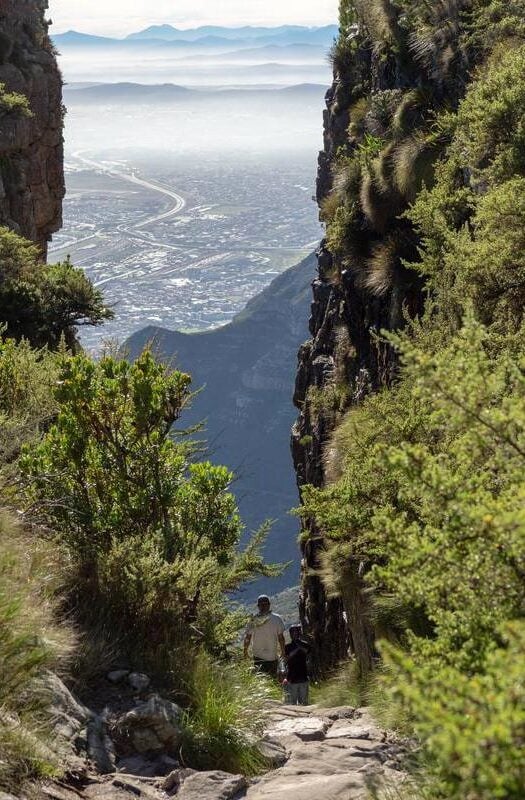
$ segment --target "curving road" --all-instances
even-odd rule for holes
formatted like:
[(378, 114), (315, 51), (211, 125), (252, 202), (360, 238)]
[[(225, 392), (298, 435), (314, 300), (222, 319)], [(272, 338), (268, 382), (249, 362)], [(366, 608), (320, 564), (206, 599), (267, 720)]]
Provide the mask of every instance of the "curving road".
[(73, 154), (73, 157), (91, 168), (159, 193), (166, 196), (175, 201), (175, 204), (168, 210), (127, 227), (128, 228), (139, 229), (162, 220), (165, 220), (181, 212), (187, 204), (183, 197), (172, 190), (160, 185), (138, 177), (134, 173), (130, 174), (111, 167), (83, 156), (82, 151), (78, 151)]

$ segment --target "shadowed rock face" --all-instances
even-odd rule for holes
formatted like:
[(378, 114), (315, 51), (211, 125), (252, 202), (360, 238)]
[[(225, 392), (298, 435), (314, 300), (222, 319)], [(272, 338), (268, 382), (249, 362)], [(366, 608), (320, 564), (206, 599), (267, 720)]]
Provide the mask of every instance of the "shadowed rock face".
[[(380, 331), (403, 327), (405, 311), (414, 318), (422, 307), (422, 287), (416, 278), (399, 280), (382, 294), (375, 294), (364, 286), (356, 269), (350, 269), (331, 254), (323, 241), (318, 253), (318, 277), (313, 284), (313, 299), (309, 326), (312, 338), (300, 349), (294, 401), (300, 413), (292, 430), (292, 451), (299, 489), (306, 484), (322, 488), (326, 482), (325, 466), (330, 440), (344, 413), (353, 405), (361, 403), (368, 394), (390, 384), (396, 372), (396, 358), (392, 348), (376, 339)], [(348, 595), (344, 608), (341, 598), (328, 598), (319, 575), (320, 555), (324, 549), (323, 535), (312, 519), (304, 522), (302, 601), (301, 615), (304, 628), (315, 643), (313, 655), (314, 669), (321, 672), (334, 666), (348, 654), (349, 647), (371, 666), (374, 655), (373, 631), (367, 617), (367, 606), (359, 564), (348, 564)], [(359, 96), (359, 85), (367, 86), (370, 94), (417, 85), (416, 77), (404, 73), (404, 64), (393, 55), (384, 61), (364, 42), (356, 50), (347, 75), (335, 72), (333, 86), (327, 91), (324, 115), (324, 150), (320, 153), (317, 183), (317, 198), (319, 205), (330, 194), (333, 184), (333, 168), (339, 149), (347, 144), (351, 105)], [(309, 401), (313, 391), (318, 398), (328, 397), (334, 387), (342, 390), (342, 399), (336, 406)]]
[(48, 36), (45, 14), (48, 5), (47, 0), (0, 0), (0, 83), (5, 84), (7, 91), (27, 96), (32, 114), (30, 118), (14, 113), (0, 113), (0, 225), (5, 225), (38, 244), (45, 259), (47, 252), (47, 241), (62, 225), (62, 200), (64, 195), (62, 81)]
[[(267, 519), (277, 520), (269, 536), (266, 553), (269, 560), (294, 562), (283, 577), (263, 585), (265, 589), (272, 592), (297, 584), (299, 568), (299, 553), (297, 544), (298, 522), (287, 513), (298, 501), (289, 449), (289, 432), (294, 416), (292, 398), (297, 349), (307, 335), (306, 324), (311, 282), (315, 275), (316, 260), (314, 254), (278, 277), (229, 324), (211, 331), (189, 334), (153, 327), (146, 328), (131, 337), (125, 345), (130, 357), (136, 357), (148, 342), (154, 342), (154, 349), (180, 369), (191, 372), (194, 389), (203, 388), (182, 420), (184, 427), (204, 420), (206, 429), (198, 436), (206, 440), (211, 460), (225, 464), (236, 472), (238, 477), (233, 487), (239, 502), (242, 517), (248, 529), (254, 529)], [(250, 597), (257, 595), (263, 586), (259, 583), (250, 587)]]

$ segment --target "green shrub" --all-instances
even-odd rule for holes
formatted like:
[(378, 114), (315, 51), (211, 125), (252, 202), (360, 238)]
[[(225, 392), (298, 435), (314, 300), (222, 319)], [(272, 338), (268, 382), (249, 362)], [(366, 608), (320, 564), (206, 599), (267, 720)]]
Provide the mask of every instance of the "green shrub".
[(49, 424), (58, 409), (53, 394), (58, 374), (58, 365), (56, 355), (44, 349), (38, 350), (32, 349), (26, 339), (18, 343), (11, 339), (0, 341), (0, 491), (4, 504), (17, 505), (18, 459), (23, 445), (39, 440), (45, 425)]
[(26, 96), (18, 93), (6, 91), (6, 87), (4, 83), (0, 83), (0, 115), (8, 114), (12, 114), (28, 118), (32, 117), (33, 115), (29, 105), (29, 101)]
[(68, 260), (60, 264), (46, 265), (41, 263), (39, 248), (6, 228), (0, 228), (0, 324), (4, 326), (3, 336), (18, 339), (27, 338), (34, 347), (48, 346), (56, 350), (63, 338), (69, 347), (76, 347), (76, 327), (80, 325), (99, 325), (113, 316), (112, 312), (104, 305), (101, 293), (95, 289), (82, 270), (74, 268)]
[(230, 613), (223, 595), (257, 574), (275, 574), (275, 569), (264, 565), (260, 552), (266, 529), (255, 534), (243, 551), (237, 552), (242, 527), (233, 495), (228, 491), (233, 475), (224, 467), (190, 461), (191, 449), (186, 437), (170, 433), (189, 398), (190, 376), (170, 371), (146, 351), (132, 364), (107, 356), (97, 363), (84, 356), (63, 357), (55, 395), (59, 408), (56, 420), (39, 445), (29, 451), (21, 461), (27, 486), (27, 498), (35, 515), (58, 537), (69, 553), (69, 595), (84, 624), (91, 630), (102, 617), (129, 656), (166, 677), (175, 676), (178, 652), (202, 646), (219, 653), (234, 637), (240, 622), (239, 614)]
[(522, 621), (504, 627), (498, 633), (503, 645), (489, 654), (483, 673), (470, 675), (451, 666), (429, 660), (425, 665), (417, 665), (401, 652), (388, 649), (385, 654), (391, 666), (389, 677), (384, 682), (387, 690), (408, 717), (425, 748), (425, 773), (418, 773), (424, 797), (462, 800), (466, 797), (487, 800), (502, 798), (506, 800), (521, 800), (525, 783), (525, 765), (523, 757), (523, 744), (525, 733), (525, 690), (523, 680), (523, 665), (525, 658), (525, 628)]

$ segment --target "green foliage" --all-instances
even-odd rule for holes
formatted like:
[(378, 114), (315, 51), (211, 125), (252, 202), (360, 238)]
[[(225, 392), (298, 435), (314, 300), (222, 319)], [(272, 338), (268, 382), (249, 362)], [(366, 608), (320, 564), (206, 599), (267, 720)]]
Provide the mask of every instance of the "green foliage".
[[(407, 323), (406, 334), (385, 336), (398, 353), (401, 367), (395, 384), (348, 411), (325, 450), (326, 473), (331, 481), (324, 489), (304, 488), (303, 515), (323, 532), (326, 544), (319, 573), (328, 594), (342, 597), (352, 631), (356, 603), (376, 633), (384, 659), (382, 669), (366, 690), (368, 702), (383, 704), (387, 721), (419, 739), (420, 795), (431, 800), (518, 800), (525, 784), (523, 745), (525, 730), (523, 682), (525, 595), (525, 536), (524, 497), (525, 421), (524, 274), (525, 86), (524, 3), (395, 0), (402, 35), (397, 38), (397, 53), (417, 89), (404, 92), (393, 112), (370, 113), (375, 99), (363, 91), (358, 125), (351, 127), (347, 159), (357, 156), (367, 133), (385, 140), (364, 162), (358, 207), (335, 243), (337, 263), (344, 265), (358, 231), (370, 229), (364, 280), (372, 291), (385, 294), (389, 286), (403, 287), (399, 272), (409, 259), (415, 275), (425, 277), (429, 298), (423, 319)], [(357, 645), (356, 673), (341, 684), (357, 686), (369, 661)], [(388, 39), (367, 25), (377, 53)], [(418, 258), (404, 245), (419, 236)], [(371, 3), (367, 13), (377, 13), (382, 3)], [(339, 190), (340, 207), (350, 200)], [(365, 588), (356, 585), (355, 574), (362, 576)], [(329, 240), (337, 211), (328, 228)]]
[(216, 663), (202, 652), (192, 665), (191, 673), (187, 679), (186, 689), (189, 706), (183, 720), (184, 735), (181, 752), (184, 761), (199, 769), (222, 769), (229, 772), (253, 775), (265, 771), (266, 763), (255, 745), (262, 734), (265, 706), (274, 693), (271, 682), (255, 674), (246, 661), (239, 661)]
[(53, 391), (58, 372), (57, 355), (44, 349), (40, 350), (33, 350), (27, 341), (16, 342), (10, 338), (0, 343), (0, 489), (5, 503), (14, 504), (16, 495), (17, 461), (23, 445), (37, 441), (40, 437), (43, 426), (51, 420), (56, 411), (57, 406), (53, 396)]
[(343, 411), (347, 405), (349, 388), (346, 383), (333, 383), (320, 387), (313, 386), (309, 388), (307, 395), (307, 402), (310, 412), (317, 416), (324, 413), (330, 415), (339, 413)]
[(0, 790), (17, 791), (27, 779), (48, 776), (58, 771), (58, 758), (49, 745), (49, 720), (45, 711), (47, 700), (41, 681), (47, 670), (62, 666), (71, 649), (73, 638), (66, 627), (57, 625), (53, 617), (53, 606), (45, 592), (46, 585), (50, 589), (55, 569), (50, 551), (25, 537), (11, 518), (1, 512), (0, 517), (0, 663), (2, 667), (2, 679), (0, 683)]
[(523, 757), (523, 741), (525, 733), (525, 694), (523, 680), (523, 665), (525, 657), (525, 630), (523, 621), (502, 627), (500, 634), (503, 645), (489, 654), (483, 673), (470, 675), (452, 666), (441, 667), (436, 675), (434, 663), (417, 666), (410, 658), (387, 647), (385, 654), (397, 676), (394, 686), (390, 685), (389, 690), (413, 722), (414, 728), (426, 747), (426, 773), (421, 776), (423, 797), (462, 800), (467, 797), (485, 800), (502, 797), (506, 800), (521, 800), (525, 783), (525, 765)]
[(6, 87), (4, 83), (0, 83), (0, 116), (10, 114), (16, 115), (16, 116), (29, 118), (33, 116), (32, 112), (30, 108), (28, 98), (24, 95), (18, 93), (6, 91)]
[(275, 574), (275, 570), (264, 565), (260, 553), (266, 530), (257, 533), (242, 553), (235, 551), (243, 530), (233, 496), (228, 490), (233, 475), (224, 467), (190, 462), (190, 448), (183, 436), (170, 433), (189, 398), (190, 376), (177, 372), (170, 372), (145, 351), (134, 364), (105, 357), (97, 364), (83, 355), (63, 358), (55, 396), (59, 409), (56, 421), (36, 448), (30, 449), (21, 461), (27, 483), (28, 500), (43, 523), (56, 533), (70, 555), (69, 595), (89, 628), (101, 614), (123, 647), (136, 658), (160, 670), (170, 671), (177, 662), (177, 649), (203, 643), (211, 650), (221, 650), (235, 635), (240, 616), (229, 612), (223, 595), (256, 574)]
[(354, 0), (340, 0), (339, 5), (339, 23), (341, 35), (344, 37), (348, 36), (357, 22), (357, 15)]
[[(523, 515), (525, 440), (525, 389), (523, 352), (501, 348), (494, 354), (486, 330), (470, 316), (454, 338), (435, 352), (430, 352), (425, 335), (401, 336), (394, 339), (403, 356), (403, 372), (398, 386), (368, 399), (362, 407), (350, 411), (331, 446), (340, 453), (341, 477), (326, 490), (304, 490), (304, 514), (317, 520), (328, 540), (325, 581), (345, 595), (343, 565), (353, 562), (365, 565), (372, 594), (371, 621), (375, 622), (383, 597), (392, 598), (415, 612), (401, 615), (396, 638), (411, 655), (390, 646), (386, 650), (391, 668), (382, 680), (405, 717), (410, 702), (409, 722), (421, 738), (439, 787), (431, 797), (463, 798), (466, 785), (479, 800), (519, 795), (503, 793), (492, 766), (485, 762), (484, 743), (499, 754), (508, 768), (501, 785), (510, 787), (522, 785), (518, 756), (524, 721), (512, 694), (513, 680), (498, 671), (506, 658), (511, 664), (522, 638), (507, 650), (506, 625), (523, 618), (525, 610), (525, 519)], [(480, 686), (491, 687), (491, 700), (474, 716), (469, 710)]]
[[(525, 64), (525, 47), (511, 48), (492, 59), (469, 90), (458, 111), (451, 143), (443, 160), (436, 170), (436, 182), (432, 190), (419, 193), (410, 215), (423, 240), (422, 260), (416, 267), (424, 273), (435, 294), (443, 324), (455, 329), (466, 298), (472, 302), (480, 318), (492, 327), (494, 335), (507, 335), (521, 325), (523, 302), (523, 266), (521, 262), (523, 205), (522, 196), (525, 168), (522, 121), (525, 110), (524, 82), (521, 78)], [(471, 178), (467, 185), (463, 179), (466, 173)]]
[(63, 337), (69, 347), (75, 346), (75, 328), (80, 325), (98, 325), (112, 317), (112, 312), (104, 305), (101, 293), (95, 289), (82, 270), (74, 268), (69, 261), (54, 265), (41, 264), (38, 248), (6, 228), (0, 228), (0, 323), (7, 326), (4, 335), (17, 339), (26, 338), (36, 347), (48, 346), (57, 349)]

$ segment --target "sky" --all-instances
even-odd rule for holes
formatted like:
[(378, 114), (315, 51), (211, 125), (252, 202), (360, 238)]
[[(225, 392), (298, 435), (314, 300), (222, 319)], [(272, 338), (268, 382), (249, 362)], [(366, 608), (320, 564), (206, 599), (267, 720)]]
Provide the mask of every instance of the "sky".
[(284, 24), (321, 25), (336, 23), (339, 0), (49, 0), (49, 16), (53, 22), (52, 32), (57, 34), (70, 29), (101, 35), (120, 36), (143, 29), (153, 24), (171, 24), (176, 27), (187, 28), (210, 24), (230, 26), (253, 25), (266, 25), (271, 26)]

